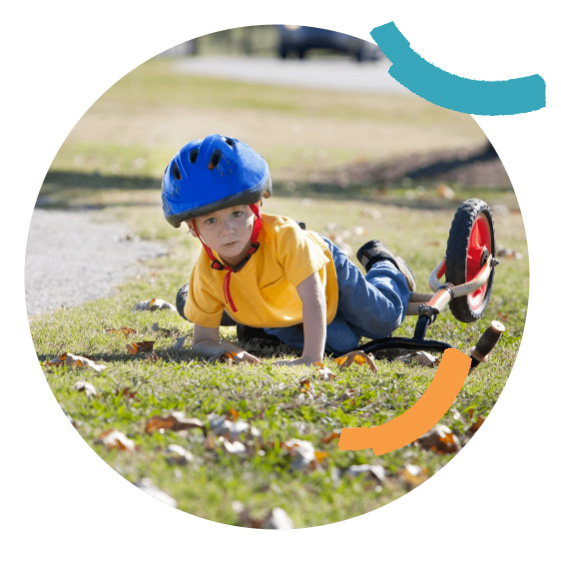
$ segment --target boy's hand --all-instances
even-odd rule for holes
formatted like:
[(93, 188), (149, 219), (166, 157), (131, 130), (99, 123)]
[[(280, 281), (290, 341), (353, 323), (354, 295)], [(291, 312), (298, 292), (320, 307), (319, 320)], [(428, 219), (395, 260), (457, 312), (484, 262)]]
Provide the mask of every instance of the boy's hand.
[(261, 362), (258, 358), (245, 351), (239, 347), (227, 341), (221, 342), (219, 336), (219, 328), (208, 328), (195, 324), (193, 338), (193, 352), (214, 360), (221, 359), (233, 360), (236, 364), (240, 362), (248, 362), (258, 364)]

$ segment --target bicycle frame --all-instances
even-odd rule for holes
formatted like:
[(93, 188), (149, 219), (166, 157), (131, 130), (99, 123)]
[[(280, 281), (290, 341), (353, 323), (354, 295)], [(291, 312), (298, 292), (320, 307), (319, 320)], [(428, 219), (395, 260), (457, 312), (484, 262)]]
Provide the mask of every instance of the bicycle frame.
[[(457, 285), (450, 283), (441, 284), (439, 280), (445, 273), (445, 258), (438, 264), (429, 276), (429, 287), (433, 290), (432, 294), (412, 292), (406, 315), (418, 315), (418, 318), (413, 338), (391, 337), (371, 341), (357, 348), (368, 353), (374, 353), (381, 350), (402, 349), (413, 351), (425, 351), (440, 352), (453, 347), (447, 343), (425, 339), (426, 332), (429, 325), (434, 322), (437, 316), (449, 303), (454, 298), (468, 295), (484, 285), (488, 280), (494, 267), (498, 262), (490, 255), (479, 272), (471, 281)], [(476, 347), (478, 351), (472, 354), (472, 368), (483, 362), (504, 331), (504, 326), (498, 322), (492, 322), (491, 326), (480, 339)]]

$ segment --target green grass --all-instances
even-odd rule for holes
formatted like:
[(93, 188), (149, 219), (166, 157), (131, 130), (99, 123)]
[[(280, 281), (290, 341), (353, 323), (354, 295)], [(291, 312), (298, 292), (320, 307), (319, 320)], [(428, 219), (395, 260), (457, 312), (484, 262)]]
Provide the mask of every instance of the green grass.
[[(177, 149), (191, 138), (221, 131), (251, 142), (268, 159), (275, 184), (275, 196), (266, 202), (264, 211), (285, 214), (306, 222), (308, 228), (339, 239), (354, 251), (368, 239), (379, 238), (408, 261), (416, 275), (419, 292), (427, 290), (426, 278), (445, 253), (448, 230), (455, 210), (462, 200), (477, 196), (511, 211), (496, 214), (497, 242), (522, 254), (522, 259), (504, 259), (497, 272), (493, 295), (484, 321), (464, 326), (445, 311), (429, 329), (430, 338), (444, 340), (467, 354), (492, 319), (500, 318), (508, 329), (489, 362), (473, 371), (442, 423), (450, 427), (464, 446), (470, 439), (469, 429), (478, 417), (486, 417), (502, 391), (514, 362), (523, 332), (528, 294), (528, 261), (523, 225), (514, 194), (509, 187), (454, 185), (454, 200), (437, 197), (435, 183), (402, 182), (395, 185), (354, 183), (342, 188), (328, 173), (352, 162), (378, 162), (408, 153), (481, 145), (485, 138), (471, 117), (442, 109), (416, 98), (279, 88), (180, 75), (174, 71), (173, 60), (155, 59), (129, 73), (95, 103), (67, 138), (50, 169), (40, 194), (41, 205), (49, 207), (101, 209), (96, 218), (123, 222), (144, 239), (166, 243), (167, 254), (147, 264), (142, 274), (118, 289), (113, 297), (31, 318), (32, 337), (48, 383), (59, 402), (89, 445), (128, 481), (135, 482), (146, 476), (176, 499), (179, 508), (198, 516), (229, 524), (243, 524), (231, 503), (241, 501), (253, 519), (261, 519), (273, 506), (283, 507), (297, 527), (321, 525), (357, 516), (395, 500), (443, 467), (454, 455), (425, 450), (415, 443), (377, 458), (371, 451), (341, 452), (330, 435), (341, 428), (381, 424), (405, 411), (422, 395), (434, 376), (435, 369), (379, 360), (377, 375), (358, 365), (343, 371), (328, 357), (324, 361), (336, 377), (320, 380), (317, 369), (274, 367), (271, 352), (265, 352), (260, 366), (205, 362), (189, 352), (193, 326), (171, 311), (132, 311), (135, 303), (156, 297), (174, 303), (177, 290), (187, 280), (199, 246), (184, 230), (173, 230), (161, 216), (159, 187), (163, 169)], [(259, 431), (259, 437), (240, 436), (248, 448), (244, 456), (229, 455), (220, 441), (205, 438), (200, 429), (148, 434), (144, 428), (151, 417), (178, 411), (202, 421), (209, 430), (211, 414), (238, 416)], [(295, 438), (311, 442), (319, 454), (315, 471), (293, 469), (293, 460), (283, 443)], [(91, 369), (47, 366), (46, 362), (66, 352), (88, 356), (108, 367), (99, 374)], [(108, 429), (122, 430), (136, 445), (135, 451), (109, 450), (97, 440)], [(385, 481), (348, 477), (349, 466), (378, 463), (386, 469)], [(166, 448), (174, 442), (189, 450), (196, 459), (183, 467), (167, 463)], [(127, 343), (154, 340), (153, 353), (127, 354)], [(71, 388), (79, 379), (93, 383), (98, 393), (91, 398)], [(409, 317), (395, 335), (412, 336), (415, 322)], [(407, 476), (406, 464), (420, 467), (420, 477)], [(137, 331), (131, 335), (106, 330), (123, 326)], [(180, 336), (187, 337), (183, 349), (173, 348)], [(222, 335), (235, 341), (235, 330), (226, 328)], [(202, 40), (203, 52), (213, 52), (213, 44)], [(327, 172), (327, 180), (313, 178), (317, 171)]]
[(485, 141), (484, 135), (471, 117), (441, 108), (416, 97), (318, 90), (245, 83), (183, 74), (176, 70), (174, 59), (156, 58), (138, 67), (125, 76), (100, 97), (71, 132), (54, 160), (51, 170), (76, 171), (89, 175), (98, 173), (158, 179), (172, 156), (186, 141), (218, 132), (245, 139), (255, 145), (268, 161), (275, 180), (305, 180), (318, 169), (328, 170), (357, 161), (378, 160), (416, 150), (422, 152), (440, 148), (477, 146)]
[[(147, 238), (168, 240), (169, 254), (153, 262), (141, 277), (123, 286), (115, 297), (33, 318), (31, 324), (33, 339), (47, 379), (60, 404), (75, 423), (78, 431), (100, 456), (132, 483), (145, 477), (174, 497), (180, 509), (208, 519), (231, 524), (241, 523), (231, 503), (239, 501), (248, 508), (252, 518), (262, 518), (273, 506), (284, 508), (297, 527), (321, 525), (356, 516), (389, 503), (443, 467), (454, 455), (425, 450), (415, 443), (377, 458), (371, 451), (339, 452), (336, 439), (323, 443), (331, 433), (345, 427), (369, 426), (384, 423), (408, 409), (422, 394), (434, 376), (435, 369), (379, 360), (377, 375), (358, 365), (343, 371), (328, 357), (324, 362), (337, 377), (328, 381), (320, 380), (317, 369), (276, 367), (268, 354), (261, 366), (206, 362), (192, 355), (188, 347), (193, 327), (171, 311), (133, 312), (134, 303), (154, 297), (173, 302), (177, 288), (187, 278), (196, 246), (191, 237), (170, 228), (160, 216), (156, 194), (152, 193), (154, 203), (136, 207), (116, 207), (111, 211), (135, 228), (142, 224)], [(360, 223), (367, 233), (351, 232), (345, 240), (355, 249), (369, 237), (380, 237), (408, 260), (417, 276), (419, 288), (445, 250), (446, 235), (452, 215), (449, 210), (426, 211), (350, 201), (308, 201), (300, 199), (270, 199), (267, 209), (305, 219), (309, 227), (325, 233), (349, 230)], [(468, 429), (478, 417), (485, 418), (503, 389), (515, 359), (523, 331), (528, 290), (528, 262), (525, 258), (505, 260), (498, 269), (494, 293), (486, 316), (488, 320), (500, 317), (508, 328), (490, 363), (479, 367), (470, 376), (450, 411), (442, 419), (465, 445), (470, 438)], [(238, 415), (261, 433), (257, 440), (241, 435), (249, 451), (242, 457), (229, 455), (216, 439), (212, 448), (199, 430), (146, 434), (146, 422), (155, 415), (166, 416), (176, 410), (198, 419), (209, 428), (209, 415)], [(467, 354), (489, 321), (466, 325), (457, 322), (447, 310), (430, 329), (430, 338), (446, 340)], [(318, 452), (327, 454), (314, 470), (292, 469), (292, 458), (282, 444), (294, 438), (310, 441)], [(524, 237), (518, 213), (497, 217), (498, 242), (526, 254)], [(89, 369), (45, 366), (46, 361), (67, 352), (88, 356), (108, 367), (100, 375)], [(124, 432), (137, 445), (134, 451), (109, 450), (96, 442), (101, 433), (111, 428)], [(360, 464), (381, 464), (387, 472), (383, 483), (363, 478), (351, 479), (347, 474), (348, 467)], [(186, 466), (169, 465), (165, 459), (168, 444), (179, 444), (193, 453), (195, 460)], [(154, 354), (127, 355), (126, 343), (154, 339)], [(77, 380), (87, 380), (97, 388), (97, 396), (90, 398), (71, 389)], [(419, 480), (403, 475), (406, 464), (416, 465), (426, 472)], [(415, 323), (410, 317), (395, 335), (411, 336)], [(131, 327), (138, 334), (126, 336), (105, 329)], [(187, 335), (184, 349), (173, 349), (175, 339)], [(224, 327), (223, 335), (235, 341), (235, 330)], [(312, 391), (306, 392), (300, 381), (309, 378)], [(125, 387), (136, 393), (133, 400), (122, 394)], [(169, 332), (151, 330), (154, 322)]]

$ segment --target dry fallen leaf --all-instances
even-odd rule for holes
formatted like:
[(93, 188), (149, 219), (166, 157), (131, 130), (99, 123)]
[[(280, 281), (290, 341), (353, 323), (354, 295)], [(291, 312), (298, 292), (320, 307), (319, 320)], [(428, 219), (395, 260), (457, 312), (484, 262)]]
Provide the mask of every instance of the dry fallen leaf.
[(148, 421), (145, 428), (145, 433), (152, 434), (157, 431), (166, 430), (179, 431), (194, 428), (200, 428), (203, 432), (204, 436), (206, 436), (207, 432), (206, 428), (202, 422), (195, 418), (186, 418), (182, 412), (174, 412), (166, 417), (156, 416), (151, 417)]
[[(285, 448), (293, 459), (292, 468), (299, 470), (307, 470), (305, 469), (315, 470), (325, 457), (322, 452), (316, 452), (312, 443), (311, 442), (297, 439), (292, 439), (282, 443), (281, 447)], [(321, 459), (315, 454), (319, 454)]]
[(166, 462), (170, 464), (185, 465), (194, 461), (194, 457), (193, 454), (181, 446), (176, 444), (170, 444), (166, 450)]
[(235, 408), (231, 408), (228, 412), (228, 420), (232, 421), (236, 421), (240, 416), (240, 414)]
[(418, 364), (422, 366), (435, 366), (438, 362), (436, 357), (429, 353), (424, 351), (414, 351), (416, 352), (405, 354), (407, 355), (398, 356), (395, 360), (403, 362), (407, 364), (414, 363)]
[(421, 468), (415, 465), (407, 464), (400, 474), (406, 486), (410, 489), (419, 485), (425, 481), (428, 477), (428, 471), (427, 467)]
[(118, 449), (124, 451), (132, 451), (136, 448), (134, 442), (123, 433), (114, 429), (110, 429), (101, 433), (94, 443), (101, 443), (109, 449)]
[(240, 455), (245, 454), (246, 450), (247, 450), (245, 444), (238, 440), (234, 441), (231, 441), (222, 436), (218, 437), (218, 441), (221, 442), (224, 448), (229, 454), (234, 455)]
[(321, 441), (323, 444), (327, 444), (334, 440), (339, 438), (341, 434), (341, 429), (333, 431), (332, 430), (331, 434), (326, 437), (322, 438)]
[(137, 333), (137, 331), (131, 328), (126, 327), (122, 327), (120, 328), (109, 328), (105, 329), (106, 334), (107, 333), (121, 333), (125, 335), (126, 336)]
[(317, 362), (314, 364), (320, 368), (317, 372), (317, 377), (322, 381), (328, 381), (336, 378), (336, 375), (328, 368), (323, 364), (319, 362)]
[(374, 360), (371, 354), (368, 354), (363, 351), (358, 350), (352, 351), (335, 359), (335, 361), (339, 367), (346, 368), (350, 366), (354, 363), (361, 365), (365, 364), (375, 373), (377, 373), (377, 368), (375, 365)]
[(483, 423), (485, 419), (483, 417), (479, 416), (478, 416), (477, 420), (469, 427), (468, 432), (469, 434), (473, 435), (480, 428)]
[(439, 197), (441, 197), (449, 200), (453, 200), (455, 196), (455, 194), (454, 190), (447, 185), (443, 183), (442, 183), (437, 186), (436, 191)]
[(163, 300), (155, 298), (138, 303), (132, 308), (136, 311), (145, 311), (168, 310), (177, 311), (175, 307), (171, 304)]
[(121, 395), (122, 396), (130, 400), (134, 400), (136, 396), (136, 391), (132, 391), (129, 387), (125, 386), (123, 389), (119, 388), (114, 391), (114, 395), (117, 396)]
[(460, 443), (458, 439), (451, 430), (450, 428), (444, 425), (437, 425), (430, 430), (418, 439), (417, 442), (425, 449), (433, 451), (439, 454), (447, 454), (457, 452), (461, 447)]
[(346, 475), (352, 478), (355, 478), (361, 475), (366, 474), (365, 479), (376, 479), (379, 483), (383, 483), (385, 479), (386, 475), (384, 467), (380, 465), (368, 465), (354, 465), (349, 467), (346, 472)]
[(293, 529), (294, 525), (287, 513), (282, 509), (278, 507), (274, 507), (268, 514), (263, 517), (259, 518), (251, 515), (249, 508), (237, 500), (232, 502), (232, 508), (238, 516), (238, 520), (237, 525), (248, 528), (261, 529), (279, 529), (277, 530)]
[(217, 436), (223, 436), (228, 440), (232, 442), (240, 439), (242, 434), (249, 434), (253, 437), (260, 437), (260, 432), (243, 419), (232, 421), (225, 416), (219, 416), (215, 414), (211, 414), (208, 416), (210, 431)]
[(127, 353), (132, 355), (137, 354), (140, 352), (148, 352), (152, 351), (155, 341), (142, 341), (138, 342), (134, 342), (126, 345)]
[(78, 355), (74, 355), (70, 353), (63, 353), (62, 355), (54, 359), (49, 360), (45, 364), (48, 366), (58, 366), (64, 364), (73, 368), (78, 367), (89, 367), (93, 369), (97, 372), (100, 372), (107, 367), (98, 363), (86, 357)]
[[(310, 380), (306, 378), (307, 379), (304, 379), (300, 380), (300, 391), (303, 392), (310, 392), (311, 385)], [(313, 388), (312, 386), (312, 390), (313, 392)]]
[(271, 510), (271, 513), (267, 516), (263, 522), (261, 527), (265, 529), (273, 529), (282, 530), (293, 529), (294, 527), (293, 521), (291, 519), (285, 511), (279, 507), (276, 507)]
[(329, 455), (329, 453), (324, 451), (315, 451), (314, 454), (317, 461), (317, 462), (322, 463)]
[(91, 397), (96, 396), (97, 393), (95, 387), (91, 384), (82, 380), (75, 383), (72, 387), (73, 390), (80, 392), (84, 392), (87, 397)]

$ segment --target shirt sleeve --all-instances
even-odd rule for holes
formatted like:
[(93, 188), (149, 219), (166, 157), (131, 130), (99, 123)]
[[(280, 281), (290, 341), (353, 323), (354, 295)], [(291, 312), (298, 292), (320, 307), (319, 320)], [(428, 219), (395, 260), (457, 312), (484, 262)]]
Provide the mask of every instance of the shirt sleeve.
[(191, 276), (187, 300), (185, 305), (184, 314), (186, 318), (193, 323), (209, 328), (214, 328), (220, 326), (224, 308), (223, 304), (212, 291), (207, 288), (209, 284), (205, 282), (204, 277), (201, 273), (201, 265), (198, 260), (193, 270)]
[(285, 223), (279, 229), (277, 239), (277, 253), (286, 273), (286, 277), (294, 286), (298, 286), (301, 282), (316, 272), (320, 271), (329, 263), (329, 259), (326, 255), (318, 237), (314, 233), (302, 230), (297, 224)]

